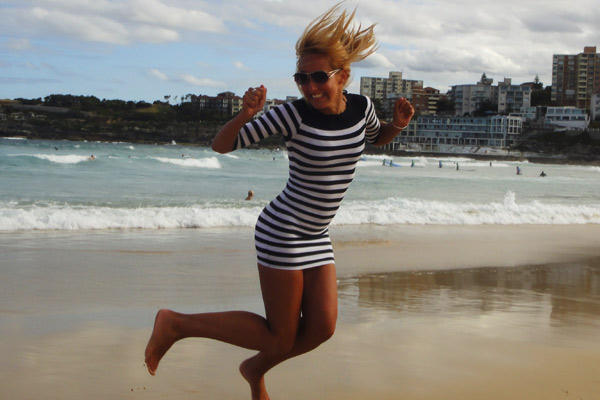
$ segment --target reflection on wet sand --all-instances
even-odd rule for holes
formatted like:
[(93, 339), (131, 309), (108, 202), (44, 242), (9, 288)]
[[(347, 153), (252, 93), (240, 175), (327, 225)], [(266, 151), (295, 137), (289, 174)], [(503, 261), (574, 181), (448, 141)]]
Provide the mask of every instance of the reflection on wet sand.
[(483, 268), (419, 272), (398, 272), (379, 274), (370, 274), (340, 279), (339, 288), (341, 301), (356, 301), (359, 307), (372, 308), (391, 313), (405, 313), (433, 314), (438, 313), (461, 314), (484, 314), (492, 312), (507, 312), (531, 314), (549, 313), (549, 323), (569, 325), (579, 323), (588, 323), (600, 315), (600, 258), (579, 263), (527, 266), (515, 268)]

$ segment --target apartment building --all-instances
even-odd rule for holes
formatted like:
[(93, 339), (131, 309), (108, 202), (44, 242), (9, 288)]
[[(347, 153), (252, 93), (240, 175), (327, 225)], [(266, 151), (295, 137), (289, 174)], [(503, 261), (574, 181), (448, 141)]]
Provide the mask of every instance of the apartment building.
[(456, 85), (452, 86), (449, 95), (455, 104), (455, 115), (459, 116), (470, 115), (480, 108), (484, 102), (490, 102), (495, 104), (498, 96), (498, 87), (492, 87), (493, 79), (486, 77), (485, 72), (482, 76), (480, 81), (475, 84), (470, 84)]
[(522, 108), (528, 108), (531, 104), (531, 95), (532, 91), (531, 86), (526, 84), (520, 85), (511, 85), (511, 78), (504, 78), (504, 81), (498, 83), (498, 113), (508, 113), (519, 110)]
[(402, 79), (402, 72), (397, 71), (393, 71), (389, 73), (388, 78), (372, 77), (361, 77), (360, 86), (360, 94), (365, 95), (374, 100), (378, 100), (383, 101), (389, 98), (402, 96), (403, 97), (410, 98), (414, 90), (423, 89), (423, 80), (410, 80)]
[(232, 92), (224, 92), (214, 96), (201, 95), (191, 99), (198, 102), (199, 108), (201, 110), (208, 110), (228, 115), (235, 115), (241, 110), (243, 101), (241, 97), (237, 96)]
[(569, 55), (565, 54), (554, 54), (552, 68), (552, 86), (551, 99), (554, 104), (562, 106), (571, 106), (589, 110), (591, 99), (594, 94), (600, 93), (600, 53), (596, 53), (596, 46), (587, 46), (582, 53)]

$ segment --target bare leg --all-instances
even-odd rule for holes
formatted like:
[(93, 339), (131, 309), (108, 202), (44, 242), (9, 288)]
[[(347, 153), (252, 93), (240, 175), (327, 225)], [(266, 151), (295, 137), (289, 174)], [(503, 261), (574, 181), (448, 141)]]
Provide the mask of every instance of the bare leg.
[[(332, 263), (321, 267), (308, 269), (303, 271), (304, 279), (304, 285), (302, 305), (302, 316), (300, 320), (298, 332), (293, 346), (290, 351), (284, 353), (280, 352), (268, 354), (262, 351), (256, 355), (244, 361), (240, 366), (240, 370), (243, 376), (253, 385), (264, 387), (264, 374), (270, 369), (284, 360), (294, 357), (312, 350), (333, 335), (335, 328), (337, 316), (337, 285), (335, 267)], [(265, 298), (265, 306), (269, 307), (269, 303)]]
[[(146, 349), (145, 356), (147, 367), (150, 374), (154, 375), (160, 361), (166, 352), (176, 341), (188, 337), (204, 337), (218, 340), (245, 348), (258, 350), (262, 353), (272, 355), (289, 353), (294, 343), (298, 328), (303, 288), (303, 272), (281, 270), (259, 266), (259, 271), (262, 289), (267, 311), (267, 319), (253, 313), (241, 311), (195, 314), (182, 314), (167, 310), (161, 310), (157, 313), (153, 332)], [(263, 381), (252, 377), (250, 373), (243, 374), (250, 384), (253, 394), (253, 399), (267, 399)]]

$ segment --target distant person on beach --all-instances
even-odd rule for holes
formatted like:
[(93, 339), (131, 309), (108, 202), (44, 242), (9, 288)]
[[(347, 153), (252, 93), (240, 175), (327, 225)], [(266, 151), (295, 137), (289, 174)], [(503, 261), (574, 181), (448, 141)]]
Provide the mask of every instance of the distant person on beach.
[(516, 166), (516, 175), (521, 175), (521, 170), (519, 166)]
[(252, 190), (249, 190), (247, 194), (247, 198), (246, 196), (245, 200), (251, 200), (253, 198), (254, 194)]
[(542, 170), (539, 176), (542, 177), (544, 177), (548, 175)]
[(168, 310), (160, 310), (156, 316), (153, 331), (145, 351), (145, 360), (149, 373), (154, 375), (161, 359), (170, 347), (179, 340), (190, 337), (210, 338), (258, 352), (243, 362), (238, 369), (250, 386), (253, 400), (269, 399), (264, 378), (266, 373), (279, 363), (312, 350), (332, 336), (335, 330), (338, 310), (336, 272), (328, 228), (353, 177), (366, 142), (379, 146), (387, 145), (408, 125), (415, 111), (405, 98), (395, 101), (392, 122), (379, 122), (372, 101), (366, 96), (347, 93), (344, 89), (349, 85), (350, 66), (375, 52), (377, 45), (374, 35), (374, 25), (364, 28), (352, 24), (356, 12), (346, 13), (338, 4), (310, 23), (296, 43), (297, 66), (293, 78), (304, 98), (279, 105), (254, 119), (255, 114), (263, 110), (268, 90), (262, 85), (247, 90), (243, 97), (242, 110), (219, 131), (212, 143), (213, 150), (223, 153), (246, 147), (266, 137), (279, 134), (285, 139), (289, 157), (289, 178), (284, 190), (262, 210), (255, 227), (255, 242), (259, 276), (266, 317), (246, 311), (234, 311), (193, 314), (183, 314)]

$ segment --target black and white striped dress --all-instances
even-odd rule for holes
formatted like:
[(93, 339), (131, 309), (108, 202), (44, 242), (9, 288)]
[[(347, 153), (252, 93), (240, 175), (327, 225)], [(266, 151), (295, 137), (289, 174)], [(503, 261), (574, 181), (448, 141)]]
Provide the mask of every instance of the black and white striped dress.
[(264, 208), (258, 219), (255, 229), (255, 240), (258, 263), (265, 266), (282, 269), (299, 270), (334, 263), (334, 256), (328, 230), (329, 225), (336, 213), (348, 187), (354, 177), (355, 169), (365, 147), (365, 141), (374, 142), (379, 134), (380, 124), (371, 101), (367, 96), (345, 94), (347, 99), (345, 112), (338, 115), (325, 115), (315, 110), (303, 100), (298, 100), (278, 106), (247, 124), (241, 129), (236, 139), (234, 149), (239, 149), (259, 141), (264, 138), (278, 133), (284, 136), (289, 158), (289, 178), (283, 191)]

